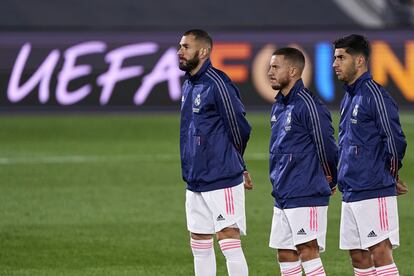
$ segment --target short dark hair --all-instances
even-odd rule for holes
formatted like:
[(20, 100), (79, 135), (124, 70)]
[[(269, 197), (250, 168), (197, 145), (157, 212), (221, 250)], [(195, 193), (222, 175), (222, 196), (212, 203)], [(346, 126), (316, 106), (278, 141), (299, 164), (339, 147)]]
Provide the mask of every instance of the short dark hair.
[(344, 48), (346, 52), (352, 55), (357, 54), (362, 54), (365, 58), (367, 60), (369, 59), (371, 50), (370, 44), (369, 42), (364, 36), (356, 34), (351, 34), (351, 35), (340, 38), (334, 41), (333, 44), (335, 49), (340, 48)]
[(196, 40), (198, 40), (202, 41), (210, 46), (211, 49), (213, 47), (213, 43), (212, 39), (209, 34), (205, 31), (201, 29), (192, 29), (187, 31), (182, 35), (185, 36), (192, 35), (194, 36)]
[(298, 66), (300, 70), (300, 72), (301, 74), (303, 70), (305, 65), (305, 58), (302, 52), (299, 50), (295, 48), (289, 47), (283, 47), (285, 48), (280, 48), (274, 51), (272, 55), (283, 55), (285, 58)]

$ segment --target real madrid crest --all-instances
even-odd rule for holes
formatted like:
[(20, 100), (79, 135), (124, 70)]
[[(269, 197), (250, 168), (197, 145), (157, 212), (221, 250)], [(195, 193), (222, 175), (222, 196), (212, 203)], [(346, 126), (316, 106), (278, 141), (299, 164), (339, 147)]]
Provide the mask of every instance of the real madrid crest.
[(359, 105), (357, 105), (359, 104), (355, 105), (354, 110), (353, 108), (352, 116), (355, 117), (356, 117), (358, 113)]
[(193, 111), (195, 113), (199, 113), (200, 110), (199, 107), (201, 103), (201, 96), (199, 93), (194, 100), (194, 104)]
[(358, 122), (356, 118), (358, 114), (359, 105), (358, 104), (356, 105), (355, 106), (352, 112), (352, 117), (355, 117), (353, 118), (350, 119), (352, 124), (357, 124), (357, 122)]
[(201, 98), (200, 94), (198, 94), (195, 99), (194, 101), (194, 105), (197, 106), (199, 106), (201, 103)]
[(291, 129), (291, 112), (290, 110), (287, 114), (285, 126), (285, 131), (290, 131)]

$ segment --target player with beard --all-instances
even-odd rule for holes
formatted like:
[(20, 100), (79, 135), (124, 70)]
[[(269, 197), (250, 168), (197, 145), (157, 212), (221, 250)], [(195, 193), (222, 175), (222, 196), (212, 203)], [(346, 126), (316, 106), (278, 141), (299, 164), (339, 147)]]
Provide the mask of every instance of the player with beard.
[(250, 134), (251, 129), (245, 117), (245, 112), (238, 90), (226, 75), (212, 66), (210, 56), (213, 44), (210, 36), (205, 31), (196, 29), (185, 32), (181, 39), (178, 50), (179, 68), (187, 73), (182, 89), (181, 117), (180, 132), (180, 147), (182, 174), (184, 180), (187, 184), (186, 199), (186, 213), (187, 225), (191, 238), (190, 243), (194, 258), (195, 276), (211, 276), (216, 275), (216, 263), (212, 236), (216, 234), (221, 250), (225, 257), (229, 276), (241, 276), (248, 275), (248, 268), (241, 245), (240, 235), (246, 235), (245, 197), (243, 189), (252, 189), (252, 182), (243, 160), (243, 156)]
[(325, 250), (325, 243), (327, 227), (327, 213), (330, 196), (335, 191), (336, 183), (337, 151), (330, 113), (326, 107), (305, 87), (301, 77), (305, 64), (305, 58), (300, 50), (293, 48), (281, 48), (274, 52), (270, 61), (270, 68), (268, 74), (272, 88), (278, 91), (271, 112), (270, 121), (271, 127), (270, 150), (270, 177), (273, 187), (272, 194), (275, 200), (269, 247), (277, 249), (277, 256), (282, 276), (302, 276), (302, 266), (307, 276), (321, 276), (326, 274), (319, 253)]

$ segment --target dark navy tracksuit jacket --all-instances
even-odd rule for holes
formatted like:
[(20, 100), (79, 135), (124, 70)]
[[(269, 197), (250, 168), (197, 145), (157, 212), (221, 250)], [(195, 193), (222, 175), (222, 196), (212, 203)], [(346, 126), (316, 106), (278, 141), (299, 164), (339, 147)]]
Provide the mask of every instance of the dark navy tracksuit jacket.
[[(270, 177), (273, 187), (272, 195), (275, 199), (275, 206), (281, 209), (314, 206), (328, 206), (331, 193), (331, 188), (335, 187), (337, 175), (337, 148), (333, 134), (334, 130), (332, 126), (331, 116), (328, 110), (309, 90), (305, 88), (302, 80), (298, 80), (287, 96), (285, 97), (279, 92), (273, 105), (271, 112), (270, 166)], [(326, 178), (332, 178), (331, 184)]]
[(196, 192), (210, 191), (235, 186), (243, 182), (243, 172), (245, 168), (243, 156), (250, 134), (251, 128), (245, 117), (245, 110), (240, 98), (239, 91), (224, 73), (212, 67), (210, 60), (207, 60), (197, 74), (193, 76), (186, 74), (186, 78), (182, 88), (181, 120), (180, 129), (180, 147), (182, 174), (184, 180), (187, 184), (187, 189)]
[(398, 176), (398, 171), (401, 167), (407, 144), (399, 119), (398, 109), (395, 103), (388, 93), (378, 84), (374, 82), (369, 72), (366, 72), (350, 86), (344, 86), (346, 92), (341, 104), (341, 115), (339, 133), (339, 149), (340, 157), (338, 177), (338, 184), (344, 202), (350, 202), (396, 195), (396, 180)]

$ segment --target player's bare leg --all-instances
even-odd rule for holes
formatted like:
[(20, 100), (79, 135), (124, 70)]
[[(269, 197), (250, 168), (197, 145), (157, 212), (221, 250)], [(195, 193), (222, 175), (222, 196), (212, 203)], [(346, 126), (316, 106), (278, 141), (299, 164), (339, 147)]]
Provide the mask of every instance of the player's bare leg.
[(371, 254), (369, 251), (357, 249), (355, 249), (349, 251), (353, 267), (357, 268), (366, 269), (374, 266), (374, 264), (371, 258)]
[(213, 242), (213, 234), (203, 234), (191, 233), (191, 246), (194, 258), (194, 267), (196, 276), (216, 276), (216, 262), (214, 249)]
[(374, 264), (371, 258), (371, 254), (370, 252), (365, 250), (355, 249), (356, 250), (351, 250), (349, 251), (352, 262), (353, 267), (358, 268), (364, 269), (369, 268), (374, 266)]
[(280, 267), (281, 274), (282, 276), (286, 275), (293, 276), (301, 276), (302, 272), (301, 263), (299, 259), (299, 256), (296, 250), (282, 249), (278, 249), (277, 252), (277, 259), (279, 263)]
[(394, 276), (399, 275), (398, 270), (394, 262), (392, 252), (392, 247), (391, 243), (389, 239), (387, 239), (369, 248), (369, 250), (371, 254), (373, 262), (376, 268), (377, 274), (381, 274), (381, 275), (387, 271), (387, 275), (391, 275)]
[(370, 275), (375, 276), (376, 272), (373, 261), (371, 257), (371, 253), (370, 252), (365, 250), (355, 249), (356, 250), (351, 250), (349, 251), (355, 275), (359, 275), (363, 273), (365, 275)]
[(277, 252), (277, 258), (278, 262), (294, 262), (299, 261), (299, 256), (297, 252), (298, 251), (286, 249), (278, 249)]
[(241, 247), (240, 232), (238, 228), (227, 227), (217, 233), (217, 238), (219, 242), (221, 250), (226, 259), (226, 263), (229, 276), (248, 276), (248, 268), (246, 260), (243, 251)]
[(319, 247), (316, 239), (311, 241), (310, 241), (296, 246), (300, 260), (302, 261), (302, 265), (305, 271), (306, 275), (316, 275), (320, 276), (325, 275), (324, 267), (320, 258), (319, 251)]
[(315, 259), (320, 257), (319, 252), (319, 248), (317, 242), (317, 240), (313, 240), (306, 243), (300, 244), (295, 247), (297, 247), (298, 255), (302, 262), (305, 262), (310, 260)]
[(373, 262), (376, 267), (392, 264), (394, 261), (393, 262), (392, 250), (392, 246), (389, 240), (390, 239), (387, 239), (369, 248), (370, 254), (371, 252)]

